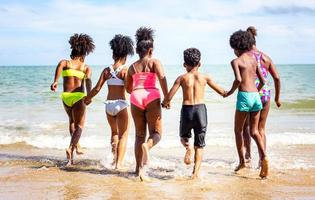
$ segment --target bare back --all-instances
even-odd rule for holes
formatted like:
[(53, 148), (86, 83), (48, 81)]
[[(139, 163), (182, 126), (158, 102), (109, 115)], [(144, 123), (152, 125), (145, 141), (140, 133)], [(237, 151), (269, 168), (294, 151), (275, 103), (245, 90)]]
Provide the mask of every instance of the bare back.
[(237, 76), (239, 72), (239, 74), (241, 78), (241, 83), (240, 81), (239, 89), (240, 91), (251, 92), (256, 92), (258, 91), (255, 84), (256, 77), (257, 71), (257, 63), (255, 59), (251, 56), (250, 57), (250, 53), (244, 53), (243, 55), (236, 59), (232, 61), (232, 64), (235, 69), (236, 67), (235, 71), (234, 69), (236, 77)]
[(169, 104), (171, 100), (174, 96), (179, 87), (181, 87), (183, 92), (183, 100), (182, 104), (185, 105), (189, 105), (204, 104), (205, 86), (207, 85), (219, 94), (223, 96), (224, 94), (225, 96), (225, 91), (212, 80), (213, 79), (209, 76), (198, 72), (198, 67), (195, 67), (192, 69), (185, 66), (187, 71), (188, 72), (178, 77), (175, 82), (170, 91), (167, 95), (163, 101), (162, 105), (167, 108), (169, 108)]
[[(85, 80), (74, 76), (65, 76), (67, 77), (63, 77), (63, 87), (65, 92), (84, 92), (84, 87), (83, 80)], [(62, 70), (72, 69), (86, 73), (86, 67), (84, 63), (79, 61), (75, 61), (74, 60), (70, 61), (66, 61), (65, 63), (65, 66), (62, 67)]]
[[(125, 92), (125, 88), (124, 86), (116, 85), (108, 85), (108, 91), (107, 100), (123, 99), (124, 101), (126, 98)], [(117, 75), (117, 78), (122, 79), (120, 80), (125, 80), (127, 73), (128, 68), (124, 68), (124, 69), (120, 71)]]
[(195, 72), (189, 72), (181, 76), (181, 85), (183, 93), (183, 105), (188, 105), (203, 104), (204, 102), (204, 97), (205, 87), (207, 83), (207, 80), (205, 76), (197, 71), (193, 71)]

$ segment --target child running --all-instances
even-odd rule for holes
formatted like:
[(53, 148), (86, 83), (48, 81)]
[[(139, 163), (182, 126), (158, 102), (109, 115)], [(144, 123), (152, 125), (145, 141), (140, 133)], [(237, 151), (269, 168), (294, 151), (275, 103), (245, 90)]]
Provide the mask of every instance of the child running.
[(54, 81), (51, 87), (51, 91), (56, 91), (58, 84), (58, 79), (62, 74), (63, 80), (63, 89), (64, 91), (61, 96), (63, 103), (64, 108), (68, 116), (69, 120), (69, 130), (71, 137), (71, 139), (69, 147), (66, 151), (68, 161), (68, 165), (73, 165), (73, 152), (75, 149), (77, 154), (81, 154), (83, 153), (79, 145), (79, 140), (84, 126), (85, 116), (85, 104), (83, 103), (83, 99), (85, 95), (84, 90), (84, 81), (85, 83), (87, 92), (90, 92), (92, 86), (91, 79), (91, 68), (84, 63), (85, 57), (94, 50), (95, 46), (93, 40), (89, 35), (83, 34), (75, 34), (71, 36), (69, 42), (71, 46), (72, 52), (71, 50), (70, 60), (61, 60), (58, 65), (56, 69)]
[[(258, 65), (262, 72), (262, 74), (266, 81), (268, 80), (269, 72), (273, 79), (275, 88), (275, 102), (278, 108), (281, 106), (280, 97), (280, 86), (281, 86), (279, 74), (278, 73), (276, 67), (270, 57), (256, 48), (256, 41), (257, 31), (255, 27), (251, 26), (247, 28), (247, 32), (248, 32), (252, 35), (254, 40), (254, 44), (252, 50), (258, 64)], [(265, 152), (266, 150), (266, 133), (265, 128), (268, 115), (270, 107), (271, 91), (268, 81), (266, 84), (263, 87), (259, 92), (263, 107), (261, 111), (258, 126), (259, 133), (263, 140)], [(251, 150), (250, 152), (251, 140), (250, 135), (248, 129), (249, 124), (245, 122), (244, 131), (244, 135), (243, 133), (245, 148), (245, 156), (246, 162), (250, 163), (251, 159)], [(260, 86), (259, 85), (259, 80), (260, 79), (256, 78), (256, 87)], [(257, 166), (260, 167), (261, 163)]]
[[(147, 179), (144, 174), (143, 167), (149, 163), (149, 150), (159, 142), (162, 136), (161, 113), (161, 101), (160, 92), (156, 85), (156, 79), (158, 79), (164, 96), (168, 93), (166, 78), (164, 74), (162, 65), (158, 59), (152, 58), (153, 50), (153, 32), (152, 28), (142, 27), (136, 31), (136, 51), (140, 58), (129, 67), (127, 76), (126, 87), (127, 92), (131, 94), (130, 98), (131, 106), (131, 111), (135, 126), (136, 137), (135, 141), (136, 175), (143, 181)], [(146, 140), (147, 135), (146, 131), (148, 125), (149, 136)]]
[[(262, 88), (265, 83), (263, 76), (258, 66), (255, 56), (251, 50), (254, 44), (254, 40), (250, 33), (245, 31), (240, 30), (235, 32), (234, 32), (230, 38), (230, 45), (234, 50), (235, 55), (239, 57), (231, 61), (231, 63), (235, 77), (231, 90), (227, 94), (227, 96), (231, 95), (237, 88), (238, 90), (237, 101), (236, 106), (234, 127), (236, 143), (239, 159), (239, 164), (234, 171), (236, 172), (246, 167), (245, 163), (243, 135), (243, 129), (248, 113), (250, 118), (249, 125), (250, 123), (250, 133), (257, 145), (262, 165), (259, 177), (264, 178), (268, 176), (268, 162), (262, 138), (259, 133), (258, 126), (260, 111), (262, 109), (262, 105), (258, 91)], [(260, 82), (257, 89), (255, 82), (257, 76)]]
[(171, 100), (177, 91), (179, 87), (182, 87), (183, 93), (183, 99), (181, 112), (180, 125), (180, 134), (181, 142), (186, 149), (186, 153), (184, 159), (184, 161), (188, 166), (191, 162), (191, 156), (193, 149), (188, 141), (191, 137), (191, 130), (194, 129), (194, 148), (195, 152), (194, 159), (194, 166), (191, 178), (194, 179), (198, 177), (201, 163), (202, 159), (203, 149), (205, 146), (205, 139), (207, 128), (207, 110), (204, 102), (205, 88), (207, 84), (209, 86), (219, 94), (223, 96), (225, 95), (225, 91), (221, 88), (208, 76), (198, 72), (200, 65), (201, 54), (199, 50), (195, 48), (189, 48), (184, 51), (184, 66), (187, 72), (177, 78), (173, 86), (168, 94), (165, 98), (162, 103), (163, 107), (168, 108)]
[(109, 43), (111, 48), (113, 52), (112, 58), (114, 59), (114, 64), (104, 69), (96, 85), (92, 90), (85, 98), (84, 101), (87, 105), (91, 103), (92, 98), (100, 91), (106, 80), (108, 87), (107, 101), (106, 99), (105, 104), (105, 108), (108, 122), (111, 128), (111, 142), (113, 157), (113, 165), (115, 169), (121, 169), (124, 157), (126, 150), (128, 131), (129, 124), (129, 120), (127, 108), (130, 105), (126, 99), (125, 90), (124, 84), (128, 68), (125, 65), (128, 55), (134, 55), (133, 42), (130, 37), (118, 34)]

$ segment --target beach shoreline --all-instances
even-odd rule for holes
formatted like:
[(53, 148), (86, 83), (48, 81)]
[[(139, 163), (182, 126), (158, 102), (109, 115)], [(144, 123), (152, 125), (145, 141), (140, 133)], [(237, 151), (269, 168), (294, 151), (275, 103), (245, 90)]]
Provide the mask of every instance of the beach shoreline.
[[(295, 66), (278, 66), (283, 80), (283, 107), (276, 109), (273, 101), (267, 124), (267, 154), (270, 161), (270, 175), (267, 180), (261, 180), (257, 169), (258, 157), (255, 141), (252, 141), (252, 167), (236, 175), (233, 171), (237, 164), (237, 155), (233, 127), (235, 107), (235, 96), (224, 100), (209, 89), (206, 93), (206, 103), (208, 114), (208, 126), (204, 156), (200, 172), (200, 180), (193, 181), (187, 180), (192, 172), (192, 166), (186, 166), (183, 162), (185, 150), (180, 143), (178, 134), (181, 103), (181, 91), (176, 95), (170, 111), (163, 109), (163, 134), (160, 143), (152, 149), (148, 173), (152, 182), (141, 183), (135, 176), (134, 141), (135, 136), (133, 123), (131, 118), (125, 162), (126, 172), (117, 172), (111, 169), (112, 156), (110, 145), (110, 128), (107, 122), (103, 103), (107, 89), (101, 92), (87, 109), (87, 118), (80, 142), (85, 151), (84, 155), (80, 157), (75, 156), (74, 167), (67, 169), (65, 150), (69, 144), (68, 120), (58, 93), (51, 93), (48, 88), (53, 72), (53, 67), (2, 67), (2, 92), (0, 98), (1, 102), (0, 137), (0, 199), (143, 199), (306, 199), (314, 199), (315, 193), (315, 156), (315, 116), (313, 75), (315, 67), (299, 65)], [(233, 74), (223, 66), (203, 66), (201, 70), (212, 75), (225, 89), (231, 82)], [(169, 84), (183, 71), (182, 67), (167, 66)], [(94, 84), (103, 67), (93, 67)], [(42, 79), (33, 79), (28, 74), (37, 74)], [(304, 71), (304, 79), (296, 78), (302, 76), (296, 67)], [(301, 90), (305, 85), (309, 86), (305, 90)], [(25, 90), (25, 85), (29, 85), (29, 89)], [(16, 78), (16, 71), (21, 75)]]
[[(64, 157), (64, 151), (56, 149), (42, 149), (23, 144), (0, 145), (0, 199), (49, 199), (53, 198), (74, 199), (149, 199), (189, 199), (193, 198), (202, 199), (275, 199), (296, 199), (312, 199), (315, 195), (315, 168), (298, 168), (278, 169), (271, 167), (270, 174), (267, 180), (261, 180), (258, 176), (259, 170), (255, 169), (255, 160), (252, 168), (244, 170), (236, 175), (233, 171), (233, 157), (227, 154), (232, 148), (221, 148), (210, 146), (206, 147), (199, 180), (188, 180), (193, 166), (185, 166), (182, 160), (184, 151), (181, 147), (168, 150), (152, 151), (153, 166), (150, 166), (148, 174), (152, 180), (148, 182), (142, 182), (134, 175), (134, 162), (128, 163), (125, 171), (121, 172), (111, 169), (109, 163), (104, 163), (105, 149), (86, 149), (87, 154), (75, 160), (75, 165), (71, 167), (66, 167), (66, 161)], [(306, 150), (310, 152), (315, 150), (315, 145), (300, 145), (291, 147), (290, 153), (296, 152), (294, 156), (300, 157)], [(289, 148), (286, 147), (269, 149), (273, 156), (278, 156)], [(162, 164), (165, 158), (170, 163)], [(212, 162), (219, 159), (221, 162)], [(132, 157), (126, 160), (133, 160)], [(271, 159), (273, 163), (276, 159)], [(127, 156), (131, 156), (130, 152)]]

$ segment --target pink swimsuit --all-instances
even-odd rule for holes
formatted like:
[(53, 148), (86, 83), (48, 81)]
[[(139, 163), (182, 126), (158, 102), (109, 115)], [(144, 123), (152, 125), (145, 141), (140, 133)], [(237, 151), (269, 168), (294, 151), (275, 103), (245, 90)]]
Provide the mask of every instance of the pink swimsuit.
[(156, 88), (156, 74), (153, 72), (141, 72), (137, 73), (135, 70), (135, 74), (132, 75), (133, 81), (133, 90), (130, 97), (130, 102), (134, 105), (141, 109), (145, 110), (148, 104), (155, 100), (160, 98), (160, 93), (158, 88)]

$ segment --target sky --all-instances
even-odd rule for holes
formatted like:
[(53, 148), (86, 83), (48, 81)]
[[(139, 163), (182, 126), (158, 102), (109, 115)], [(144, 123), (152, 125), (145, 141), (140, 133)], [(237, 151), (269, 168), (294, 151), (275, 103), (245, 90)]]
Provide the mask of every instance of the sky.
[[(75, 33), (87, 33), (95, 40), (96, 50), (86, 58), (86, 63), (93, 65), (103, 65), (112, 63), (112, 57), (109, 42), (115, 34), (129, 35), (134, 39), (135, 30), (143, 25), (155, 29), (154, 57), (160, 59), (163, 64), (181, 64), (183, 60), (183, 50), (190, 47), (195, 47), (201, 50), (202, 58), (201, 62), (205, 64), (228, 64), (235, 56), (229, 45), (229, 38), (232, 33), (240, 29), (245, 30), (249, 26), (254, 26), (258, 29), (257, 47), (271, 57), (276, 64), (315, 64), (315, 0), (192, 0), (155, 0), (151, 1), (139, 0), (130, 1), (116, 0), (92, 0), (88, 1), (78, 0), (74, 1), (66, 0), (0, 0), (0, 65), (55, 65), (62, 59), (68, 59), (70, 54), (69, 37)], [(129, 62), (134, 61), (139, 57), (135, 56), (129, 58)]]

